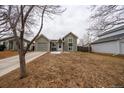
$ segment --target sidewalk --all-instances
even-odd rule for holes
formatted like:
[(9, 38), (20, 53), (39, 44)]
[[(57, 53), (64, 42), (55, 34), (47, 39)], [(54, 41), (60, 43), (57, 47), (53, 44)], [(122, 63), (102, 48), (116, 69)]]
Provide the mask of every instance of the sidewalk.
[[(20, 66), (19, 63), (19, 56), (17, 56), (19, 55), (7, 58), (0, 60), (0, 76), (2, 76), (17, 68)], [(38, 57), (42, 56), (43, 55), (47, 53), (45, 52), (29, 52), (31, 53), (27, 53), (26, 56), (26, 63), (30, 62)]]

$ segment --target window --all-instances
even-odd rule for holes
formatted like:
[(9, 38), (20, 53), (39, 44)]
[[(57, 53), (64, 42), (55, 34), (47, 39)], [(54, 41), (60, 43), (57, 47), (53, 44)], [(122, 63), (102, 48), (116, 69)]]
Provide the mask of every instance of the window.
[(72, 37), (71, 39), (70, 37), (68, 40), (69, 43), (72, 43), (73, 41)]
[(55, 43), (52, 43), (52, 46), (56, 46)]
[(68, 38), (68, 50), (71, 51), (73, 50), (73, 38)]
[(67, 44), (70, 46), (73, 46), (73, 44), (71, 43)]
[(73, 44), (72, 43), (68, 43), (68, 47), (69, 51), (73, 50)]

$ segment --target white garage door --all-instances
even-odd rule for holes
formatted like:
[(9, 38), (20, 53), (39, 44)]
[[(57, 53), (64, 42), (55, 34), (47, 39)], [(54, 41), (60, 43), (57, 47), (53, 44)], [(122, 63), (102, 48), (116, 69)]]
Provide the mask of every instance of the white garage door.
[(95, 52), (101, 53), (105, 53), (118, 54), (118, 45), (117, 41), (112, 41), (114, 42), (106, 42), (97, 44), (93, 44), (92, 47), (92, 51)]
[(38, 43), (37, 46), (37, 51), (48, 51), (48, 43)]
[(121, 54), (124, 54), (124, 43), (121, 43)]

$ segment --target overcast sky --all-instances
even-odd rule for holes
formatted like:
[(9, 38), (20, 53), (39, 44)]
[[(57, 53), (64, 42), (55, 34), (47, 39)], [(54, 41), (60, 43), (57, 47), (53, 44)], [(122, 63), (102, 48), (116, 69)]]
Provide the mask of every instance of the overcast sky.
[(63, 14), (54, 16), (54, 18), (53, 16), (54, 20), (46, 20), (45, 23), (44, 27), (42, 31), (42, 33), (48, 37), (50, 39), (56, 39), (63, 36), (68, 33), (71, 32), (72, 32), (78, 36), (80, 38), (82, 38), (84, 33), (86, 33), (86, 29), (88, 26), (88, 18), (90, 14), (90, 12), (88, 8), (88, 6), (84, 5), (73, 5), (69, 6), (65, 5), (67, 6), (61, 6), (67, 8), (67, 9)]

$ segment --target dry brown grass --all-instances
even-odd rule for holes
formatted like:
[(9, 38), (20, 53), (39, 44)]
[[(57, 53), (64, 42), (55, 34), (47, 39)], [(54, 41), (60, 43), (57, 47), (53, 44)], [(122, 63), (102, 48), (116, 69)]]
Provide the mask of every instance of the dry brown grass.
[(124, 59), (115, 57), (101, 55), (89, 53), (73, 52), (71, 53), (64, 53), (56, 55), (51, 54), (47, 54), (40, 57), (35, 60), (27, 65), (28, 71), (28, 76), (25, 78), (20, 80), (19, 77), (18, 72), (19, 74), (19, 69), (11, 72), (2, 77), (0, 77), (0, 87), (111, 87), (118, 86), (116, 87), (123, 86), (124, 86)]
[(0, 51), (0, 59), (6, 58), (9, 57), (14, 56), (18, 54), (16, 51)]

